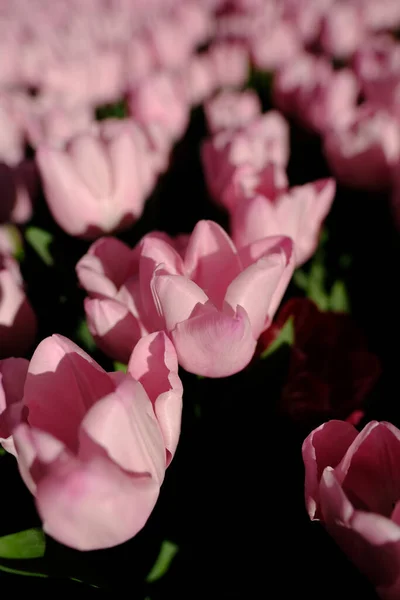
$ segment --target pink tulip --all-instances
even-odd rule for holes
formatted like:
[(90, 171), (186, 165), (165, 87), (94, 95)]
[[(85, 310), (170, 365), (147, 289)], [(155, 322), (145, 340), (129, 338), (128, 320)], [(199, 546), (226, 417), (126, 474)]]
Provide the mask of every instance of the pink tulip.
[(210, 37), (213, 29), (213, 20), (211, 14), (202, 3), (198, 3), (194, 0), (185, 0), (185, 3), (178, 3), (175, 9), (174, 18), (181, 35), (186, 37), (193, 49), (198, 45), (205, 44)]
[(279, 109), (295, 118), (309, 129), (321, 133), (331, 126), (335, 126), (348, 121), (355, 107), (358, 93), (358, 87), (356, 79), (350, 70), (346, 69), (334, 71), (329, 62), (323, 57), (319, 58), (309, 54), (303, 54), (293, 61), (286, 64), (277, 74), (274, 80), (273, 90), (274, 102)]
[(26, 297), (23, 287), (23, 283), (18, 264), (14, 259), (9, 256), (0, 256), (0, 358), (5, 358), (11, 356), (20, 356), (24, 354), (33, 343), (36, 333), (37, 324), (35, 315)]
[(249, 75), (249, 54), (246, 46), (238, 43), (228, 42), (216, 42), (210, 46), (208, 53), (215, 75), (217, 86), (223, 88), (228, 87), (241, 87), (246, 83)]
[(360, 106), (355, 113), (351, 121), (346, 125), (327, 131), (324, 138), (324, 152), (331, 169), (338, 181), (350, 187), (368, 190), (385, 190), (391, 185), (391, 172), (393, 165), (398, 162), (400, 155), (400, 130), (398, 122), (387, 112), (366, 104)]
[(306, 46), (311, 45), (317, 40), (320, 32), (323, 16), (332, 4), (334, 4), (334, 0), (285, 0), (283, 8), (283, 17), (290, 23), (292, 23)]
[(398, 100), (400, 96), (400, 44), (396, 43), (390, 36), (374, 36), (361, 47), (354, 58), (354, 67), (361, 83), (362, 90), (368, 102), (372, 103), (378, 106), (386, 108), (400, 116), (400, 111), (398, 105)]
[(280, 68), (287, 63), (295, 59), (302, 49), (301, 41), (295, 28), (291, 24), (281, 20), (275, 25), (270, 26), (264, 31), (260, 31), (254, 38), (250, 40), (250, 46), (253, 62), (258, 69), (269, 71), (274, 71)]
[(363, 19), (362, 9), (354, 3), (348, 3), (347, 0), (333, 3), (323, 18), (320, 39), (320, 43), (323, 50), (329, 55), (339, 59), (346, 59), (353, 55), (362, 42), (366, 34), (366, 28)]
[(242, 92), (238, 92), (226, 90), (221, 92), (216, 96), (207, 102), (205, 106), (205, 112), (208, 128), (213, 135), (223, 130), (232, 130), (243, 127), (249, 124), (261, 114), (261, 103), (256, 93), (250, 90)]
[(23, 224), (30, 220), (33, 210), (32, 206), (38, 194), (39, 188), (39, 181), (36, 166), (33, 161), (27, 160), (14, 167), (10, 167), (5, 164), (0, 163), (0, 184), (2, 191), (2, 197), (0, 205), (0, 222), (10, 222), (18, 224)]
[(12, 97), (4, 96), (0, 101), (0, 161), (5, 163), (10, 166), (16, 165), (24, 158), (25, 148), (24, 132), (20, 123), (14, 118), (14, 114)]
[(93, 122), (93, 115), (91, 110), (87, 106), (82, 106), (71, 108), (59, 108), (54, 106), (43, 109), (36, 114), (32, 110), (31, 114), (26, 114), (24, 118), (24, 126), (28, 140), (31, 146), (35, 148), (42, 144), (47, 144), (53, 147), (62, 147), (74, 136), (90, 129)]
[(230, 183), (236, 168), (248, 165), (258, 172), (262, 171), (268, 164), (274, 163), (283, 167), (287, 166), (289, 155), (289, 128), (285, 119), (276, 111), (269, 111), (253, 121), (243, 129), (231, 132), (227, 131), (218, 134), (209, 140), (205, 141), (202, 148), (202, 158), (206, 181), (212, 195), (216, 201), (220, 201), (226, 187)]
[(292, 188), (286, 193), (279, 196), (273, 201), (266, 197), (258, 195), (247, 201), (237, 204), (236, 209), (232, 212), (231, 219), (232, 238), (237, 247), (242, 247), (268, 236), (283, 235), (292, 238), (294, 245), (294, 251), (297, 267), (311, 258), (317, 247), (322, 223), (329, 211), (335, 195), (335, 182), (331, 179), (323, 179), (315, 182)]
[(400, 23), (400, 3), (396, 0), (381, 0), (377, 2), (374, 0), (363, 0), (360, 2), (363, 13), (363, 19), (369, 29), (373, 31), (393, 30), (399, 27)]
[(188, 123), (189, 113), (189, 109), (187, 100), (183, 93), (183, 88), (179, 85), (177, 80), (162, 71), (149, 77), (130, 92), (129, 101), (130, 111), (132, 116), (145, 130), (150, 129), (155, 126), (159, 127), (171, 144), (182, 136)]
[(364, 574), (371, 580), (382, 600), (397, 600), (400, 596), (400, 523), (399, 519), (400, 497), (399, 479), (397, 475), (400, 461), (400, 431), (390, 423), (371, 421), (360, 433), (349, 423), (334, 420), (321, 425), (307, 437), (303, 445), (303, 458), (305, 466), (305, 500), (310, 519), (321, 520), (338, 545)]
[(98, 132), (92, 131), (75, 136), (64, 149), (57, 149), (46, 146), (39, 146), (36, 157), (43, 183), (47, 202), (55, 220), (70, 235), (92, 238), (100, 234), (129, 226), (141, 215), (146, 195), (149, 189), (149, 152), (144, 149), (144, 138), (129, 122), (111, 126), (104, 121), (99, 125)]
[(135, 535), (143, 528), (157, 500), (166, 469), (174, 455), (180, 432), (182, 385), (177, 373), (178, 366), (173, 345), (163, 332), (159, 332), (142, 339), (132, 353), (127, 374), (106, 372), (88, 355), (71, 341), (59, 335), (47, 338), (39, 344), (27, 368), (27, 364), (11, 359), (1, 364), (0, 400), (0, 434), (10, 448), (14, 444), (21, 476), (35, 498), (44, 531), (62, 543), (80, 550), (107, 548), (124, 542)]
[(196, 54), (190, 58), (186, 66), (181, 75), (186, 96), (192, 105), (197, 105), (202, 103), (213, 94), (217, 87), (216, 76), (207, 52), (200, 54)]
[(127, 83), (133, 86), (150, 75), (155, 68), (154, 60), (154, 56), (150, 45), (150, 41), (143, 34), (136, 36), (129, 40), (124, 48), (123, 60), (125, 67), (125, 79)]
[(199, 221), (189, 239), (173, 241), (164, 234), (153, 233), (145, 236), (135, 249), (131, 250), (117, 240), (106, 238), (95, 243), (77, 265), (77, 272), (80, 283), (90, 293), (85, 305), (89, 328), (101, 348), (112, 356), (122, 358), (127, 356), (136, 340), (147, 331), (165, 330), (174, 342), (180, 364), (188, 371), (210, 377), (227, 376), (243, 369), (252, 358), (258, 337), (270, 324), (290, 279), (294, 266), (291, 241), (281, 236), (265, 238), (238, 251), (222, 228), (212, 221)]
[(272, 201), (288, 189), (288, 180), (286, 172), (283, 166), (275, 163), (268, 163), (261, 171), (248, 164), (236, 167), (232, 172), (231, 176), (220, 197), (221, 204), (229, 211), (233, 211), (237, 205), (242, 203), (258, 195), (262, 195)]

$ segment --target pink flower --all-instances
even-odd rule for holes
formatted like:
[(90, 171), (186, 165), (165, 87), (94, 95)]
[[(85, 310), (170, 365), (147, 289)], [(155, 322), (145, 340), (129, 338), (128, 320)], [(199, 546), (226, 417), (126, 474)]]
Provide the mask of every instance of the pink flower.
[(221, 195), (220, 200), (221, 204), (229, 211), (234, 211), (237, 206), (258, 195), (264, 196), (272, 201), (286, 191), (288, 187), (288, 180), (285, 168), (278, 164), (270, 162), (261, 170), (257, 170), (253, 165), (247, 164), (236, 167), (232, 172), (230, 178)]
[(252, 358), (259, 335), (269, 326), (290, 279), (294, 268), (291, 240), (280, 236), (265, 238), (238, 251), (224, 230), (213, 221), (199, 221), (189, 239), (175, 243), (164, 234), (147, 234), (133, 251), (117, 240), (105, 239), (97, 241), (77, 265), (77, 272), (81, 285), (91, 294), (85, 305), (89, 328), (99, 345), (110, 354), (122, 358), (127, 355), (135, 341), (147, 331), (165, 330), (171, 338), (177, 351), (179, 363), (188, 371), (210, 377), (228, 376), (243, 369)]
[(400, 95), (400, 44), (396, 43), (390, 36), (374, 36), (361, 47), (354, 58), (354, 67), (361, 83), (362, 90), (368, 102), (372, 103), (378, 106), (386, 108), (400, 116), (400, 111), (398, 107)]
[(67, 141), (76, 135), (90, 129), (93, 122), (93, 117), (92, 112), (88, 107), (84, 106), (75, 107), (71, 109), (52, 106), (39, 110), (36, 115), (33, 110), (29, 113), (25, 114), (24, 121), (24, 126), (28, 140), (31, 146), (35, 148), (41, 144), (47, 144), (54, 147), (63, 147)]
[(334, 2), (334, 0), (285, 0), (283, 10), (283, 15), (286, 20), (293, 24), (305, 45), (312, 45), (318, 38), (320, 31), (323, 16), (329, 8)]
[(231, 215), (231, 222), (232, 238), (237, 247), (242, 247), (265, 237), (275, 235), (283, 235), (293, 239), (296, 265), (299, 266), (311, 258), (317, 248), (321, 226), (329, 211), (335, 195), (335, 182), (331, 179), (323, 179), (315, 182), (291, 188), (288, 192), (277, 197), (272, 202), (269, 198), (259, 195), (254, 197), (247, 201), (237, 204)]
[(191, 51), (190, 41), (186, 35), (186, 32), (180, 28), (179, 23), (172, 18), (165, 17), (155, 20), (149, 27), (147, 33), (147, 38), (152, 51), (156, 68), (162, 70), (173, 70), (183, 68), (189, 58)]
[(189, 108), (187, 100), (183, 93), (183, 89), (179, 84), (177, 80), (162, 71), (149, 77), (141, 83), (130, 92), (129, 103), (130, 111), (133, 118), (146, 130), (151, 129), (155, 126), (159, 127), (171, 144), (182, 136), (188, 123), (189, 113)]
[(192, 105), (197, 105), (202, 103), (213, 94), (217, 86), (216, 77), (208, 53), (194, 54), (189, 60), (185, 68), (181, 73), (182, 83), (185, 89), (186, 96)]
[(354, 3), (343, 1), (333, 3), (324, 16), (322, 23), (320, 38), (320, 43), (323, 50), (329, 55), (341, 59), (345, 59), (353, 55), (362, 42), (366, 34), (366, 28), (363, 19), (363, 15), (361, 7)]
[(207, 102), (204, 108), (208, 127), (211, 133), (215, 134), (220, 131), (225, 130), (233, 130), (239, 128), (244, 127), (261, 115), (261, 103), (256, 93), (250, 90), (239, 92), (226, 90), (221, 92), (216, 96)]
[(303, 445), (303, 458), (305, 466), (305, 499), (310, 519), (320, 519), (340, 547), (356, 565), (374, 584), (379, 596), (384, 600), (398, 600), (400, 592), (400, 524), (399, 520), (400, 490), (398, 471), (400, 460), (400, 431), (389, 423), (372, 421), (359, 433), (351, 424), (341, 421), (329, 421), (316, 429), (307, 437)]
[(152, 174), (147, 170), (152, 167), (149, 158), (149, 151), (145, 149), (145, 138), (129, 121), (118, 124), (102, 122), (97, 132), (92, 131), (75, 136), (64, 149), (57, 149), (46, 146), (40, 146), (36, 155), (37, 162), (43, 182), (47, 202), (55, 220), (68, 234), (82, 237), (93, 238), (104, 232), (109, 232), (129, 226), (141, 215)]
[(275, 24), (270, 25), (264, 30), (259, 31), (253, 39), (249, 40), (250, 44), (250, 49), (253, 61), (256, 67), (262, 70), (273, 71), (281, 67), (288, 62), (295, 59), (302, 49), (301, 41), (295, 28), (289, 23), (280, 20)]
[(389, 187), (391, 183), (391, 171), (394, 164), (400, 159), (400, 130), (398, 122), (387, 112), (367, 104), (357, 108), (350, 122), (345, 125), (327, 131), (324, 138), (324, 152), (330, 167), (337, 180), (350, 187), (368, 190), (383, 190)]
[(123, 60), (125, 67), (125, 79), (128, 85), (133, 86), (150, 75), (155, 68), (154, 60), (154, 56), (150, 45), (150, 41), (143, 34), (131, 38), (124, 47), (123, 54)]
[(35, 338), (37, 325), (35, 315), (26, 297), (23, 287), (23, 283), (18, 264), (14, 259), (9, 256), (0, 256), (0, 337), (1, 341), (0, 348), (0, 358), (5, 358), (11, 356), (21, 356), (29, 349)]
[(18, 224), (23, 224), (30, 220), (33, 210), (33, 203), (38, 195), (39, 185), (37, 170), (35, 163), (30, 160), (26, 160), (14, 167), (10, 167), (5, 164), (0, 163), (0, 184), (2, 191), (2, 197), (0, 205), (0, 222), (10, 222)]
[(216, 42), (210, 46), (208, 52), (211, 64), (214, 70), (217, 87), (225, 88), (226, 87), (241, 87), (246, 83), (249, 75), (249, 53), (245, 45), (239, 43), (222, 41)]
[(375, 0), (363, 0), (360, 2), (363, 13), (363, 18), (368, 28), (373, 31), (394, 30), (400, 25), (400, 4), (395, 0), (380, 0), (380, 2), (376, 2)]
[(25, 146), (24, 133), (20, 122), (15, 117), (13, 103), (13, 98), (11, 95), (0, 98), (0, 161), (5, 163), (10, 166), (16, 165), (24, 158)]
[(210, 191), (215, 200), (220, 202), (226, 186), (230, 185), (233, 175), (237, 168), (248, 165), (258, 172), (262, 171), (269, 163), (274, 163), (283, 167), (287, 166), (289, 155), (289, 128), (285, 119), (276, 111), (269, 111), (253, 121), (242, 129), (235, 131), (225, 131), (204, 142), (202, 149), (202, 157), (205, 176)]
[(355, 77), (349, 69), (334, 71), (327, 59), (309, 54), (302, 54), (295, 60), (288, 63), (277, 73), (274, 80), (273, 89), (274, 102), (279, 109), (295, 118), (305, 126), (316, 132), (320, 133), (331, 127), (347, 121), (355, 108), (358, 92), (358, 85)]
[(60, 542), (80, 550), (107, 548), (122, 543), (137, 534), (145, 524), (157, 500), (166, 469), (174, 455), (180, 432), (182, 385), (177, 374), (178, 365), (172, 342), (160, 331), (142, 339), (133, 351), (126, 375), (121, 373), (107, 373), (87, 354), (67, 338), (57, 335), (47, 338), (39, 344), (29, 364), (13, 359), (1, 362), (0, 403), (0, 434), (3, 444), (15, 451), (21, 475), (33, 495), (46, 532)]

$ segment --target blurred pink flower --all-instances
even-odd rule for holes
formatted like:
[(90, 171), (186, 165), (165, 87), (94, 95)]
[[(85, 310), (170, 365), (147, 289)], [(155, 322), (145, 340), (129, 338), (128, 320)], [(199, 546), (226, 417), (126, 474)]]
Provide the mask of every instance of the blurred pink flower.
[(324, 152), (330, 167), (337, 180), (347, 186), (367, 190), (384, 190), (391, 186), (391, 168), (398, 162), (400, 155), (400, 130), (399, 123), (386, 111), (367, 104), (357, 108), (350, 122), (340, 127), (333, 128), (325, 133), (324, 140)]
[(12, 356), (21, 356), (30, 348), (35, 338), (37, 326), (36, 317), (26, 296), (23, 287), (23, 283), (18, 263), (10, 256), (0, 256), (0, 337), (1, 341), (0, 350), (0, 358), (4, 358)]
[(9, 222), (19, 224), (23, 224), (31, 219), (33, 211), (33, 205), (39, 192), (39, 180), (36, 166), (34, 162), (30, 160), (26, 160), (13, 167), (0, 162), (0, 184), (2, 192), (2, 196), (0, 204), (0, 223)]
[(276, 111), (269, 111), (239, 130), (221, 132), (203, 143), (202, 152), (202, 158), (205, 177), (211, 194), (217, 202), (222, 202), (225, 189), (230, 183), (237, 168), (248, 165), (258, 172), (262, 171), (270, 162), (286, 168), (289, 157), (289, 127), (283, 116)]
[(241, 87), (246, 83), (249, 76), (250, 63), (249, 62), (249, 53), (246, 45), (239, 43), (222, 41), (213, 43), (208, 50), (209, 57), (215, 76), (217, 87), (225, 88), (234, 87)]
[(92, 238), (104, 233), (127, 227), (141, 215), (146, 195), (150, 188), (153, 174), (149, 170), (152, 164), (150, 150), (145, 147), (143, 134), (129, 122), (109, 123), (103, 121), (95, 131), (80, 134), (71, 139), (65, 149), (58, 149), (43, 145), (38, 148), (36, 158), (42, 179), (47, 202), (55, 220), (70, 235)]
[(366, 32), (362, 9), (356, 3), (352, 3), (342, 0), (343, 1), (333, 3), (323, 17), (320, 38), (320, 43), (323, 50), (330, 56), (340, 59), (346, 59), (353, 55), (365, 38)]
[(231, 215), (231, 224), (232, 238), (236, 246), (240, 248), (267, 236), (282, 235), (292, 238), (294, 245), (294, 252), (297, 267), (301, 265), (311, 258), (317, 248), (321, 226), (329, 211), (335, 195), (335, 182), (331, 179), (324, 179), (292, 188), (285, 193), (278, 196), (273, 200), (262, 195), (258, 195), (246, 201), (237, 204)]
[(308, 128), (318, 133), (324, 132), (327, 128), (336, 126), (348, 121), (355, 108), (358, 94), (358, 84), (354, 75), (348, 68), (335, 72), (327, 59), (309, 54), (302, 54), (279, 70), (274, 79), (273, 88), (274, 103), (283, 112), (293, 117)]
[(275, 71), (290, 61), (295, 59), (302, 49), (302, 45), (297, 32), (293, 25), (281, 20), (261, 31), (249, 41), (251, 54), (254, 65), (259, 69), (269, 71)]
[(232, 130), (247, 126), (254, 120), (261, 115), (261, 103), (256, 93), (251, 90), (246, 90), (242, 92), (230, 90), (222, 91), (207, 102), (204, 108), (208, 128), (213, 135), (223, 130)]
[(182, 385), (177, 373), (178, 365), (173, 345), (163, 332), (159, 332), (142, 339), (132, 353), (127, 373), (107, 373), (87, 354), (67, 338), (57, 335), (42, 340), (29, 363), (11, 359), (0, 363), (0, 435), (3, 445), (15, 453), (22, 478), (34, 496), (44, 530), (58, 541), (79, 550), (107, 548), (124, 542), (138, 533), (145, 524), (157, 500), (166, 469), (174, 455), (180, 432)]
[(305, 500), (310, 519), (321, 520), (338, 545), (373, 584), (382, 600), (398, 600), (400, 592), (400, 524), (399, 520), (400, 490), (398, 472), (400, 461), (400, 431), (390, 423), (371, 421), (360, 433), (349, 423), (334, 420), (321, 425), (307, 437), (303, 445), (303, 458), (305, 466)]

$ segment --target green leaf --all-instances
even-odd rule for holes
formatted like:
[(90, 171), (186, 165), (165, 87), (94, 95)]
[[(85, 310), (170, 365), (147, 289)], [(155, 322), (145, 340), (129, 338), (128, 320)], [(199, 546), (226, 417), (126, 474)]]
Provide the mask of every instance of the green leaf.
[(296, 286), (304, 291), (307, 290), (308, 284), (308, 276), (302, 269), (298, 269), (294, 272), (293, 276), (293, 280)]
[(6, 455), (6, 451), (0, 446), (0, 457)]
[(128, 116), (128, 109), (127, 104), (125, 99), (122, 99), (114, 103), (111, 103), (99, 106), (96, 110), (96, 120), (102, 120), (110, 118), (123, 119)]
[(4, 565), (0, 564), (0, 571), (2, 571), (10, 574), (35, 577), (43, 578), (47, 578), (49, 574), (35, 572), (31, 571), (26, 571), (19, 569), (11, 568)]
[(172, 542), (166, 540), (162, 543), (159, 555), (155, 563), (147, 577), (146, 580), (148, 583), (152, 583), (156, 581), (162, 577), (166, 574), (170, 566), (173, 559), (178, 551), (178, 546)]
[(286, 344), (290, 346), (294, 345), (295, 337), (294, 322), (293, 317), (289, 317), (288, 319), (280, 331), (278, 336), (264, 351), (261, 355), (261, 360), (266, 358), (278, 350), (282, 345)]
[(25, 239), (31, 246), (47, 266), (51, 266), (54, 265), (54, 260), (50, 252), (49, 247), (53, 240), (53, 235), (49, 232), (34, 226), (29, 226), (25, 232)]
[(350, 312), (350, 302), (347, 290), (345, 285), (342, 280), (337, 280), (333, 285), (331, 291), (329, 302), (329, 310), (336, 312), (343, 312), (347, 313)]
[(1, 537), (0, 540), (0, 558), (9, 559), (31, 559), (43, 557), (45, 552), (45, 536), (43, 532), (40, 528), (35, 528)]
[(95, 350), (96, 344), (88, 328), (87, 323), (84, 318), (79, 324), (76, 330), (75, 335), (79, 342), (87, 351), (91, 352)]
[(127, 365), (119, 362), (118, 361), (114, 361), (113, 364), (114, 370), (117, 371), (121, 371), (125, 373), (127, 372)]

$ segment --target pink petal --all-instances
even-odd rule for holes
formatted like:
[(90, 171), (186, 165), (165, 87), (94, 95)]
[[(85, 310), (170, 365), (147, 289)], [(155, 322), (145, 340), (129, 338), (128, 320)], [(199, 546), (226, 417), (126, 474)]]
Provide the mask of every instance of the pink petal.
[(320, 426), (311, 433), (305, 440), (302, 447), (302, 452), (305, 469), (305, 499), (308, 512), (311, 519), (319, 518), (320, 513), (319, 498), (319, 482), (323, 472), (326, 467), (336, 467), (342, 459), (348, 449), (357, 436), (357, 430), (347, 422), (332, 420)]
[(80, 284), (92, 295), (110, 297), (114, 297), (118, 290), (127, 278), (132, 266), (134, 256), (129, 247), (116, 238), (108, 237), (103, 237), (91, 245), (87, 254), (83, 256), (77, 264), (76, 269)]
[(123, 543), (138, 533), (144, 526), (156, 502), (159, 492), (159, 483), (149, 477), (129, 474), (120, 469), (105, 456), (89, 462), (81, 462), (66, 453), (47, 467), (47, 477), (41, 481), (36, 493), (36, 504), (43, 523), (44, 531), (63, 544), (79, 550), (92, 550), (111, 547)]
[(208, 377), (223, 377), (231, 375), (245, 368), (250, 361), (255, 351), (256, 341), (252, 334), (250, 322), (245, 311), (239, 306), (234, 318), (208, 307), (201, 307), (196, 316), (177, 324), (171, 334), (180, 365), (190, 372)]
[(255, 196), (255, 197), (238, 204), (236, 208), (232, 213), (231, 222), (232, 237), (237, 247), (242, 247), (269, 236), (286, 234), (277, 217), (277, 210), (273, 203), (261, 196)]
[(198, 222), (193, 231), (186, 250), (184, 263), (186, 271), (191, 279), (202, 288), (210, 299), (216, 306), (221, 307), (229, 283), (240, 273), (241, 267), (235, 246), (225, 231), (216, 222), (203, 220)]
[(248, 267), (239, 275), (233, 281), (229, 286), (225, 298), (226, 302), (231, 306), (234, 311), (240, 306), (245, 309), (251, 324), (254, 338), (258, 339), (259, 335), (266, 329), (271, 320), (270, 310), (272, 301), (287, 265), (285, 253), (277, 254), (273, 253), (265, 256)]
[(163, 480), (166, 464), (165, 447), (161, 432), (150, 401), (142, 385), (127, 374), (120, 383), (114, 392), (95, 403), (83, 419), (81, 427), (91, 439), (105, 450), (109, 458), (125, 471), (139, 475), (149, 475), (161, 484)]
[(165, 446), (168, 450), (167, 467), (174, 454), (179, 439), (181, 420), (183, 387), (178, 374), (178, 362), (174, 346), (164, 332), (157, 332), (144, 337), (138, 342), (133, 351), (128, 366), (128, 372), (143, 385), (152, 403), (163, 435)]
[[(30, 363), (25, 386), (24, 401), (29, 411), (29, 424), (51, 434), (72, 450), (76, 450), (78, 439), (78, 429), (81, 421), (89, 408), (100, 398), (114, 391), (114, 384), (110, 378), (92, 358), (71, 341), (61, 335), (53, 335), (40, 343), (33, 355)], [(64, 419), (59, 419), (61, 413)]]
[(69, 143), (68, 151), (73, 163), (74, 167), (84, 183), (90, 191), (93, 197), (100, 199), (111, 195), (113, 188), (113, 182), (110, 162), (107, 154), (106, 149), (100, 139), (89, 133), (82, 133), (73, 138)]
[(162, 318), (167, 330), (172, 330), (176, 324), (181, 322), (189, 318), (198, 304), (205, 304), (209, 299), (202, 289), (191, 280), (183, 276), (177, 275), (161, 275), (155, 274), (153, 285), (155, 300), (159, 313)]
[(95, 341), (102, 351), (112, 358), (126, 364), (128, 361), (135, 343), (140, 339), (142, 332), (140, 325), (136, 317), (130, 312), (128, 308), (116, 300), (106, 299), (92, 299), (86, 298), (84, 302), (85, 311), (89, 330)]

